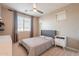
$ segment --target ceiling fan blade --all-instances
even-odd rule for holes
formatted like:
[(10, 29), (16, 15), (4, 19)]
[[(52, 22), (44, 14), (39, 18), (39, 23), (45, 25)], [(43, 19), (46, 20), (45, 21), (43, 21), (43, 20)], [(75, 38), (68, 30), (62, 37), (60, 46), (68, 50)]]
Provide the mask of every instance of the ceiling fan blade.
[(44, 12), (40, 10), (37, 9), (36, 3), (33, 3), (33, 9), (31, 10), (25, 10), (26, 12), (30, 11), (37, 12), (41, 14), (45, 13)]
[(43, 14), (43, 12), (39, 10), (36, 11), (40, 13)]

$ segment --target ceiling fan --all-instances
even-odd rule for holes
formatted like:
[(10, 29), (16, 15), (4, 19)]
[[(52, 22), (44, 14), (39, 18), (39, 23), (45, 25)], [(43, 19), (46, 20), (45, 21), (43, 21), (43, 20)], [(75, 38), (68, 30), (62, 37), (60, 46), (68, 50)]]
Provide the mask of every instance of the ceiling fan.
[(33, 3), (33, 9), (31, 10), (25, 10), (26, 12), (30, 11), (37, 12), (41, 14), (45, 13), (44, 12), (40, 10), (37, 9), (36, 3)]

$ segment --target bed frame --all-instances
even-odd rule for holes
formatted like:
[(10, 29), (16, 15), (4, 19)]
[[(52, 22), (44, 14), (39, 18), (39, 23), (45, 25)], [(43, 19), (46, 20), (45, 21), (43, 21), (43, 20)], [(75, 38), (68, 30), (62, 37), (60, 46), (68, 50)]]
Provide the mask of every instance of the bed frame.
[[(42, 35), (54, 38), (56, 36), (57, 32), (56, 30), (41, 30), (41, 35)], [(27, 52), (27, 54), (28, 56), (29, 52), (23, 45), (19, 43), (19, 44), (25, 48)], [(50, 48), (51, 48), (51, 47), (50, 46)], [(41, 54), (40, 53), (40, 55), (41, 55)]]
[(42, 35), (54, 38), (57, 34), (57, 31), (55, 30), (41, 30), (41, 35)]

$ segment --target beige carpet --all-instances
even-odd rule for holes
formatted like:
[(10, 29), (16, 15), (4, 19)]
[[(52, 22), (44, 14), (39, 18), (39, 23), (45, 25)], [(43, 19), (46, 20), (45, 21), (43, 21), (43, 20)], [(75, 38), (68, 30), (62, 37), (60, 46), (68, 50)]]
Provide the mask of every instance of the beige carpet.
[[(59, 47), (53, 47), (49, 49), (45, 52), (40, 55), (43, 56), (79, 56), (79, 52), (77, 52), (65, 49), (65, 50)], [(20, 45), (18, 43), (14, 43), (13, 46), (13, 56), (27, 56), (27, 52), (26, 49), (25, 49)]]

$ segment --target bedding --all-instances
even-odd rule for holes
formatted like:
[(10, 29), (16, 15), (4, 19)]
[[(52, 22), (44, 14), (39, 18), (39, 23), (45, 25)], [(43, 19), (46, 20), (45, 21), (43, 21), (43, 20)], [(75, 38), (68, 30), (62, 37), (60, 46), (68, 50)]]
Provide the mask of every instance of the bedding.
[(45, 36), (38, 36), (40, 37), (35, 37), (21, 40), (19, 43), (21, 44), (28, 50), (29, 54), (27, 55), (32, 56), (39, 55), (45, 51), (52, 46), (54, 42), (53, 39), (53, 38)]
[(0, 37), (0, 56), (11, 56), (12, 54), (12, 41), (10, 35), (3, 35), (1, 36)]

